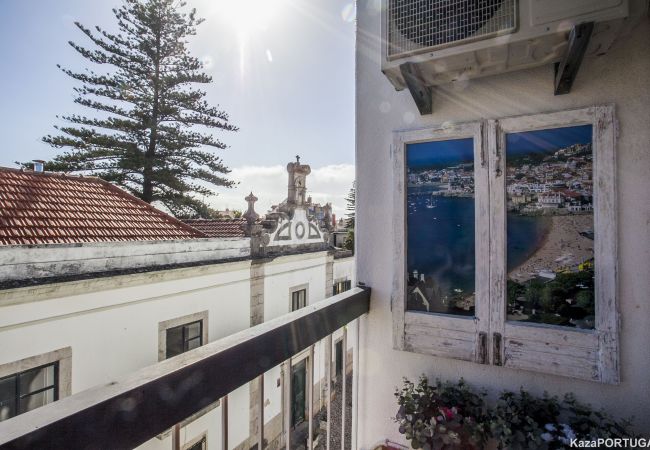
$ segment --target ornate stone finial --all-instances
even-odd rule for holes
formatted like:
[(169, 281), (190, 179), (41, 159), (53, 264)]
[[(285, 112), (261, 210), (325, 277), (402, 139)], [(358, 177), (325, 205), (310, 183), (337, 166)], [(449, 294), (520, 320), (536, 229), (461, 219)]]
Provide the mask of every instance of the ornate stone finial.
[(254, 204), (259, 199), (251, 192), (245, 199), (248, 203), (248, 208), (246, 212), (242, 216), (247, 222), (250, 225), (254, 224), (259, 217), (254, 208)]
[(296, 162), (299, 166), (300, 162), (300, 156), (298, 155), (296, 155)]

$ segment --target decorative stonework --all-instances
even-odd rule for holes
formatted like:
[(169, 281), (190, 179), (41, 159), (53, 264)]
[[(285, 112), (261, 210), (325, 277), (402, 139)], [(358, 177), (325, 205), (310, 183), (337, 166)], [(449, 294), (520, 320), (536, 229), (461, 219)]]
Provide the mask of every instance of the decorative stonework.
[[(310, 165), (300, 164), (300, 158), (296, 157), (297, 161), (287, 164), (288, 178), (288, 191), (286, 201), (267, 214), (263, 224), (265, 230), (264, 234), (268, 236), (268, 243), (264, 247), (280, 247), (310, 245), (316, 244), (322, 245), (323, 249), (327, 248), (329, 237), (329, 228), (321, 229), (317, 220), (309, 217), (308, 208), (311, 202), (306, 199), (306, 177), (311, 173)], [(331, 205), (327, 204), (324, 208), (324, 223), (331, 223)]]

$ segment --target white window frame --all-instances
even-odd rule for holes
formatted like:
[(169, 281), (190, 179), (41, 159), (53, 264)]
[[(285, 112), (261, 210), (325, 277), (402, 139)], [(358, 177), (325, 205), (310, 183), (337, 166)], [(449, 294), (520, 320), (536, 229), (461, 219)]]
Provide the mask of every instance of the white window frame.
[[(393, 224), (393, 252), (395, 264), (391, 303), (393, 319), (393, 342), (396, 349), (431, 355), (484, 363), (487, 359), (484, 343), (488, 332), (489, 314), (489, 272), (487, 267), (477, 263), (489, 257), (489, 234), (487, 216), (489, 199), (488, 194), (488, 154), (483, 146), (484, 122), (470, 122), (439, 127), (395, 132), (392, 149), (394, 197)], [(410, 144), (458, 139), (472, 138), (474, 149), (475, 223), (475, 258), (477, 262), (475, 276), (475, 317), (449, 315), (406, 310), (407, 287), (405, 282), (407, 273), (406, 258), (407, 232), (406, 224), (407, 186), (406, 148)]]
[[(392, 150), (394, 198), (393, 233), (393, 253), (395, 260), (391, 303), (393, 322), (393, 343), (395, 349), (600, 382), (611, 384), (619, 384), (619, 314), (617, 292), (616, 156), (616, 123), (613, 105), (605, 105), (555, 112), (452, 125), (443, 127), (395, 132)], [(505, 175), (505, 133), (565, 127), (592, 124), (594, 199), (594, 254), (596, 262), (595, 283), (596, 320), (593, 331), (543, 324), (506, 322), (506, 244)], [(476, 230), (476, 298), (474, 318), (412, 311), (406, 311), (406, 146), (413, 143), (462, 138), (474, 137)]]

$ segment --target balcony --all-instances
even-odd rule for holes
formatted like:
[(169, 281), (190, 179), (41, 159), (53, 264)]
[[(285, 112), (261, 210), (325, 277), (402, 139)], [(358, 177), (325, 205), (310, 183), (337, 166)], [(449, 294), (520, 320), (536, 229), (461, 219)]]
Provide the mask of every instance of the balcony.
[[(221, 423), (219, 436), (210, 436), (210, 448), (232, 449), (239, 442), (231, 442), (228, 435), (234, 429), (249, 434), (249, 427), (255, 431), (245, 442), (247, 448), (260, 448), (259, 442), (269, 443), (275, 438), (273, 447), (298, 448), (354, 448), (356, 419), (344, 407), (352, 398), (352, 412), (356, 407), (355, 394), (357, 390), (358, 343), (347, 335), (358, 336), (358, 319), (369, 311), (370, 288), (360, 287), (348, 291), (151, 366), (109, 384), (90, 389), (0, 423), (0, 449), (55, 448), (85, 449), (90, 448), (134, 448), (158, 437), (171, 436), (171, 449), (180, 450), (180, 424), (212, 405), (218, 405)], [(284, 365), (281, 432), (279, 439), (264, 432), (270, 421), (264, 417), (264, 376), (279, 365)], [(300, 356), (305, 368), (304, 410), (292, 406), (292, 359)], [(250, 381), (255, 388), (256, 408), (230, 402), (228, 395)], [(315, 361), (324, 361), (324, 383), (316, 383), (325, 394), (321, 414), (316, 410), (315, 383)], [(343, 383), (340, 369), (336, 385), (332, 382), (337, 375), (336, 365), (347, 369), (350, 350), (352, 355), (352, 383)], [(257, 411), (246, 420), (233, 421), (231, 411)], [(333, 335), (340, 336), (342, 352), (338, 358), (333, 358)], [(334, 411), (334, 404), (340, 405), (341, 411)], [(339, 437), (348, 435), (351, 442)]]

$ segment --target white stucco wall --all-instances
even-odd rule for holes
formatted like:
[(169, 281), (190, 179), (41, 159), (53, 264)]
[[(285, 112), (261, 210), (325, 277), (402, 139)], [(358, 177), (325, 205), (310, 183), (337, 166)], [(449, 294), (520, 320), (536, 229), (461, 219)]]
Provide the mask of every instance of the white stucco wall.
[(356, 284), (355, 261), (354, 257), (345, 257), (347, 258), (334, 259), (333, 272), (333, 278), (334, 282), (340, 279), (347, 279), (351, 281), (351, 286), (355, 288)]
[[(572, 391), (581, 399), (621, 417), (635, 416), (638, 431), (650, 431), (650, 355), (647, 350), (650, 339), (650, 303), (647, 299), (650, 291), (650, 203), (647, 196), (650, 188), (650, 25), (646, 16), (627, 39), (617, 42), (607, 55), (584, 60), (570, 95), (553, 96), (553, 67), (549, 66), (440, 87), (434, 93), (432, 115), (421, 118), (408, 91), (396, 92), (380, 71), (380, 14), (375, 1), (360, 1), (358, 5), (356, 110), (357, 126), (357, 206), (356, 248), (358, 280), (372, 287), (371, 312), (362, 325), (359, 391), (359, 446), (364, 449), (382, 439), (402, 440), (392, 419), (396, 411), (394, 391), (404, 376), (415, 378), (421, 374), (453, 380), (463, 377), (470, 383), (488, 388), (494, 394), (503, 389), (517, 389), (520, 385), (540, 395), (544, 390), (560, 395)], [(393, 192), (390, 150), (393, 130), (421, 128), (447, 122), (461, 122), (559, 110), (614, 102), (620, 124), (617, 158), (618, 192), (619, 298), (621, 313), (621, 384), (616, 386), (414, 354), (392, 350), (390, 301), (393, 260), (390, 243), (392, 226), (390, 201)]]
[[(177, 269), (92, 279), (12, 289), (0, 290), (0, 365), (65, 347), (72, 347), (72, 394), (115, 379), (158, 361), (159, 341), (158, 323), (208, 310), (208, 342), (220, 339), (250, 326), (251, 275), (251, 260)], [(319, 252), (277, 257), (265, 263), (264, 297), (265, 321), (286, 314), (290, 309), (290, 288), (308, 285), (308, 304), (325, 299), (327, 252)], [(229, 447), (234, 448), (249, 436), (250, 387), (246, 384), (229, 395)], [(210, 448), (220, 442), (222, 408), (217, 407), (181, 429), (181, 445), (188, 443), (207, 430)], [(279, 365), (265, 375), (266, 423), (282, 412), (282, 389), (276, 384), (281, 375)], [(354, 266), (352, 257), (334, 262), (334, 272), (343, 277), (352, 278)], [(167, 436), (163, 439), (153, 438), (142, 446), (146, 449), (167, 449), (171, 447), (171, 438)], [(318, 344), (315, 356), (315, 383), (322, 378), (324, 361)]]
[(265, 264), (264, 303), (264, 322), (290, 312), (291, 301), (290, 290), (295, 287), (308, 284), (307, 304), (312, 304), (325, 298), (325, 265), (327, 256), (327, 252), (316, 252), (303, 254), (278, 257)]

